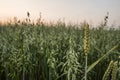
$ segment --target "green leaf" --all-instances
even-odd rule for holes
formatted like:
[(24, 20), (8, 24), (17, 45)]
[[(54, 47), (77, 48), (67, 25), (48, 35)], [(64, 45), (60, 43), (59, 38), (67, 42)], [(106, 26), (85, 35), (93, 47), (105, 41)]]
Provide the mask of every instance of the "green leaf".
[(117, 45), (114, 46), (114, 47), (109, 50), (109, 51), (96, 61), (89, 66), (87, 70), (87, 73), (93, 69), (99, 62), (111, 54), (110, 52), (114, 50), (119, 46)]
[[(118, 46), (119, 45), (115, 45), (114, 47), (109, 50), (109, 51), (96, 61), (89, 66), (87, 70), (87, 73), (90, 71), (101, 61), (111, 54), (111, 51), (115, 50)], [(84, 80), (84, 77), (83, 78)]]

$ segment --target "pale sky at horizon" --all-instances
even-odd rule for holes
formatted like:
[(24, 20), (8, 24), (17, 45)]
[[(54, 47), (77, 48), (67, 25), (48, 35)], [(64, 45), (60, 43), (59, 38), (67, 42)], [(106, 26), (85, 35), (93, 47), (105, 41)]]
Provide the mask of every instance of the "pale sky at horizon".
[(103, 21), (104, 17), (108, 11), (109, 13), (109, 23), (112, 24), (119, 24), (120, 26), (120, 0), (0, 0), (0, 20), (3, 19), (11, 17), (13, 18), (15, 16), (19, 18), (26, 18), (26, 12), (29, 11), (32, 19), (35, 19), (39, 17), (39, 14), (41, 11), (43, 19), (48, 20), (54, 21), (60, 19), (61, 17), (61, 19), (65, 18), (65, 22), (70, 21), (77, 23), (82, 22), (85, 20), (93, 24), (99, 23)]

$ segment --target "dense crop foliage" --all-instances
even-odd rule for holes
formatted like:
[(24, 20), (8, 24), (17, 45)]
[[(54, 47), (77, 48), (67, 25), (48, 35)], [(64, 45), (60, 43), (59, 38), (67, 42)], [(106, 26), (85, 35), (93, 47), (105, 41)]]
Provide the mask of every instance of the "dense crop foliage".
[[(78, 27), (70, 26), (66, 26), (62, 24), (50, 25), (24, 25), (20, 24), (22, 25), (13, 25), (1, 26), (0, 29), (0, 80), (81, 80), (84, 76), (85, 63), (84, 44), (84, 30), (82, 25)], [(90, 38), (89, 43), (90, 47), (88, 57), (88, 67), (97, 60), (103, 56), (112, 48), (116, 45), (118, 45), (119, 46), (118, 47), (110, 52), (111, 54), (101, 61), (92, 69), (87, 73), (88, 80), (102, 80), (102, 78), (109, 65), (110, 61), (119, 61), (120, 51), (120, 47), (118, 44), (120, 43), (120, 30), (118, 29), (104, 29), (104, 27), (100, 27), (98, 28), (94, 28), (90, 29), (89, 38)], [(117, 80), (120, 80), (119, 76), (120, 77), (118, 73), (120, 72), (118, 67), (117, 73), (116, 78), (117, 76)], [(112, 72), (111, 75), (113, 74)]]

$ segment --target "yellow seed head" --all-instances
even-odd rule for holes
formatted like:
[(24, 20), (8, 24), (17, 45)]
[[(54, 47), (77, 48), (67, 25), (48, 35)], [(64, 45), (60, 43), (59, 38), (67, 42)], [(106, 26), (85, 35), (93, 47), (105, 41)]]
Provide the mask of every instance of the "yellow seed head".
[(85, 23), (84, 29), (85, 27), (84, 32), (84, 52), (86, 56), (89, 52), (89, 24), (87, 23)]
[(117, 62), (118, 61), (114, 62), (112, 73), (112, 79), (110, 80), (116, 80), (117, 70), (118, 66), (117, 68)]
[(114, 62), (112, 60), (109, 64), (109, 65), (103, 76), (102, 80), (107, 80), (112, 70)]

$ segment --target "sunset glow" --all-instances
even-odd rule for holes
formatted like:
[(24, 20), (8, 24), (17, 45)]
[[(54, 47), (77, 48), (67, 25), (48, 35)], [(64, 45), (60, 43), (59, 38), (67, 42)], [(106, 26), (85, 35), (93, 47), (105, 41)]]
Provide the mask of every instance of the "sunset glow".
[(109, 12), (110, 13), (109, 18), (109, 23), (114, 24), (112, 23), (119, 24), (120, 22), (120, 4), (120, 0), (0, 0), (0, 20), (4, 20), (8, 18), (12, 18), (16, 16), (17, 17), (21, 19), (25, 18), (26, 17), (26, 13), (28, 10), (31, 14), (31, 19), (35, 19), (39, 17), (39, 13), (41, 12), (42, 14), (42, 18), (49, 21), (49, 20), (53, 21), (51, 20), (65, 19), (66, 22), (70, 21), (75, 22), (80, 22), (86, 20), (91, 23), (94, 24), (102, 22), (103, 19), (107, 12)]

